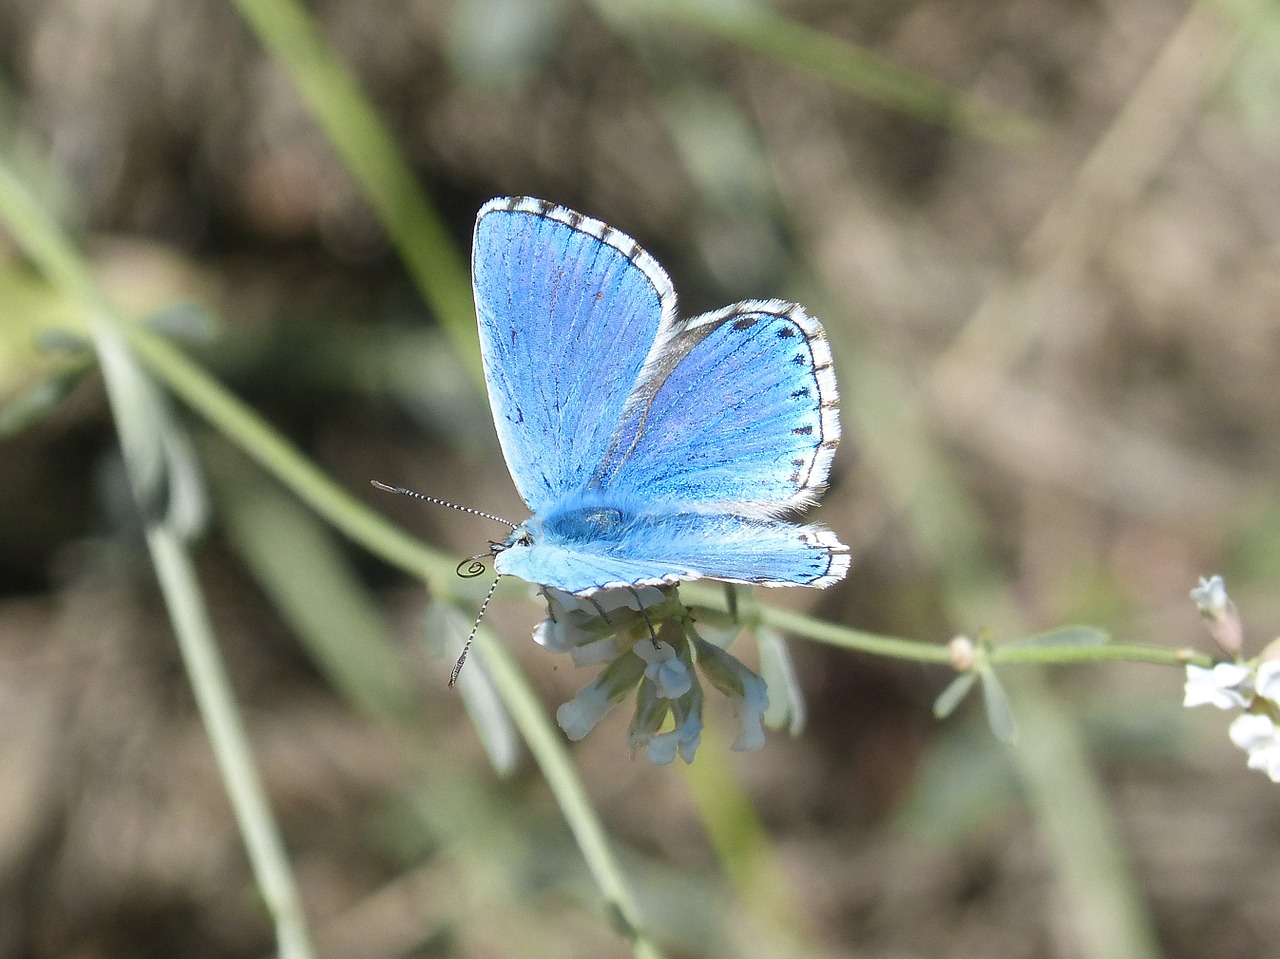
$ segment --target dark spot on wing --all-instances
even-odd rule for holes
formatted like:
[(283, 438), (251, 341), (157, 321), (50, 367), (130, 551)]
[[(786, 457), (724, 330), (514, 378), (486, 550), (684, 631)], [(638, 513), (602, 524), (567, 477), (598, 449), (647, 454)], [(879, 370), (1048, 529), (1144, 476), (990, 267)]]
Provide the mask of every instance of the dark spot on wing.
[(759, 318), (755, 317), (743, 317), (732, 323), (732, 329), (736, 331), (743, 331), (751, 328), (759, 323)]
[(797, 353), (792, 361), (795, 365), (802, 366), (807, 365), (808, 359), (808, 355), (805, 353)]
[(805, 426), (799, 427), (792, 430), (792, 433), (798, 435), (811, 435), (813, 432), (813, 425), (807, 425)]
[(791, 461), (791, 465), (798, 467), (802, 467), (806, 464), (806, 460), (803, 458), (796, 458)]
[(780, 328), (777, 332), (777, 336), (781, 338), (789, 338), (795, 336), (797, 332), (795, 328), (789, 325), (787, 325)]
[(810, 396), (811, 392), (809, 387), (805, 386), (795, 391), (791, 395), (792, 398), (806, 398)]

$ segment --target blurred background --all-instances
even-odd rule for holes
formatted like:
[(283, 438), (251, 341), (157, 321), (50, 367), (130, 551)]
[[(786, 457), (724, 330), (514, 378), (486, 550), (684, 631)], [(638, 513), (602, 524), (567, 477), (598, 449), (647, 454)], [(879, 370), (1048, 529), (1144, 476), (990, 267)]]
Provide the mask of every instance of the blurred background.
[[(475, 366), (473, 320), (435, 294), (466, 261), (475, 210), (492, 195), (530, 194), (565, 204), (632, 234), (668, 268), (687, 314), (762, 295), (799, 300), (825, 323), (839, 370), (845, 438), (818, 518), (854, 547), (849, 579), (825, 592), (775, 591), (759, 598), (854, 627), (939, 643), (988, 628), (1000, 642), (1071, 622), (1097, 623), (1122, 642), (1209, 648), (1188, 592), (1202, 574), (1225, 573), (1254, 654), (1280, 630), (1280, 190), (1280, 11), (1249, 0), (784, 1), (772, 5), (560, 0), (320, 0), (309, 12), (377, 109), (448, 242), (410, 269), (281, 58), (233, 2), (134, 0), (0, 0), (0, 145), (81, 246), (116, 304), (163, 330), (341, 485), (456, 559), (485, 549), (493, 524), (370, 490), (374, 478), (521, 520), (525, 515), (499, 455)], [(732, 718), (720, 709), (692, 771), (628, 758), (622, 708), (573, 752), (658, 935), (674, 956), (1005, 957), (1258, 957), (1280, 942), (1280, 793), (1225, 739), (1226, 715), (1182, 711), (1179, 671), (1121, 663), (1007, 676), (1022, 734), (1013, 750), (994, 741), (975, 702), (941, 724), (929, 712), (948, 672), (793, 641), (809, 722), (797, 738), (778, 731), (760, 753), (729, 754)], [(38, 332), (78, 321), (0, 230), (0, 745), (0, 957), (264, 957), (274, 948), (133, 514), (100, 377), (74, 349), (37, 349)], [(338, 536), (203, 421), (173, 404), (196, 446), (214, 507), (195, 555), (232, 675), (323, 957), (625, 956), (537, 767), (526, 758), (501, 779), (424, 635), (424, 588)], [(552, 710), (591, 677), (530, 643), (537, 605), (499, 602), (488, 616)], [(410, 697), (413, 733), (379, 713), (382, 694)], [(395, 660), (383, 672), (356, 653), (372, 636)], [(738, 837), (736, 866), (708, 836), (709, 822)]]

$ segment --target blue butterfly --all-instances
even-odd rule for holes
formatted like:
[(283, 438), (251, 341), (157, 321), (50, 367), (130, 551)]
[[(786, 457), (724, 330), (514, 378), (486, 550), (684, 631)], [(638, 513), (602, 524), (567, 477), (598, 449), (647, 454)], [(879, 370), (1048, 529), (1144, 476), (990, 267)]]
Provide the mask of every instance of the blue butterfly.
[(537, 198), (494, 198), (479, 211), (475, 228), (472, 267), (482, 358), (497, 434), (515, 484), (533, 515), (494, 548), (496, 571), (575, 594), (707, 578), (757, 585), (826, 587), (840, 580), (850, 568), (848, 549), (825, 527), (789, 523), (782, 516), (813, 502), (825, 483), (840, 433), (832, 356), (820, 324), (798, 305), (777, 300), (746, 301), (689, 319), (677, 317), (675, 292), (665, 271), (632, 238), (597, 220)]

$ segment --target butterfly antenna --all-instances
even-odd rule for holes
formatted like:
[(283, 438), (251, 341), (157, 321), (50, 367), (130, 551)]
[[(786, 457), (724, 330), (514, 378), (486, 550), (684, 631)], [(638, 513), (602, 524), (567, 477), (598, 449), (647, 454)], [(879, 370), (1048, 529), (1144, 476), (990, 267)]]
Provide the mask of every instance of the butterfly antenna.
[(389, 492), (401, 494), (447, 507), (504, 524), (514, 530), (518, 528), (516, 524), (504, 518), (479, 510), (455, 504), (448, 501), (404, 488), (391, 486), (372, 479), (371, 484), (377, 488)]
[(639, 595), (634, 587), (628, 587), (629, 590), (636, 599), (640, 612), (648, 627), (652, 641), (656, 648), (658, 641), (655, 628)]
[(477, 618), (457, 660), (452, 670), (448, 684), (450, 688), (454, 687), (465, 662), (481, 622), (500, 579), (498, 575), (494, 579), (480, 607)]

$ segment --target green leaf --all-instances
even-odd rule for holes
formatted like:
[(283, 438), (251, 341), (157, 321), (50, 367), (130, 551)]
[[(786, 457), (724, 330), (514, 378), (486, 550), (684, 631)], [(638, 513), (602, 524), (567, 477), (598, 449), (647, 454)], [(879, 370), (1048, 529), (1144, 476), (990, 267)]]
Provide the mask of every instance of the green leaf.
[[(503, 776), (511, 774), (516, 768), (520, 753), (519, 739), (510, 716), (479, 657), (470, 657), (459, 675), (455, 686), (496, 771)], [(472, 627), (471, 621), (450, 604), (439, 600), (432, 600), (427, 606), (424, 622), (424, 638), (429, 651), (437, 657), (452, 663), (461, 652)]]
[(101, 325), (95, 335), (95, 342), (134, 496), (146, 524), (166, 524), (178, 535), (189, 541), (203, 528), (207, 513), (207, 494), (196, 454), (187, 434), (170, 408), (166, 396), (152, 381), (133, 355), (123, 338), (113, 330)]
[(1110, 640), (1109, 634), (1100, 628), (1086, 625), (1070, 625), (1007, 643), (1005, 648), (1081, 647), (1094, 647), (1106, 645)]
[(988, 723), (994, 735), (1003, 742), (1011, 744), (1017, 739), (1017, 727), (1007, 695), (995, 672), (989, 666), (978, 669), (978, 674), (981, 679)]
[(90, 367), (86, 364), (80, 364), (42, 379), (31, 387), (8, 400), (0, 409), (0, 436), (6, 437), (13, 436), (41, 421), (59, 407), (81, 381), (85, 373)]
[(802, 688), (798, 681), (788, 645), (784, 637), (773, 629), (761, 626), (754, 630), (760, 657), (760, 671), (768, 690), (769, 704), (763, 715), (764, 724), (772, 729), (786, 728), (792, 736), (798, 736), (804, 729), (807, 719), (807, 708)]
[(973, 687), (978, 677), (977, 672), (969, 671), (956, 676), (937, 698), (933, 706), (933, 713), (936, 718), (943, 719), (951, 715)]

